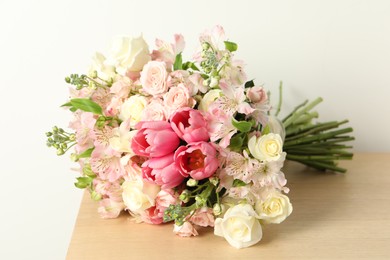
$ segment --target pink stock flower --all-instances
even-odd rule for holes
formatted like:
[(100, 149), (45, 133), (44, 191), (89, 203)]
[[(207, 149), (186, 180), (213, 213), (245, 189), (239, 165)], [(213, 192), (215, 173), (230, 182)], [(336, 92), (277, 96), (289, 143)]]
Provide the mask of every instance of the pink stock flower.
[(171, 153), (176, 150), (179, 144), (180, 140), (176, 133), (172, 129), (169, 123), (164, 121), (151, 121), (147, 122), (141, 122), (136, 125), (136, 128), (139, 130), (132, 140), (131, 147), (134, 153), (141, 156), (160, 157)]
[(213, 211), (211, 208), (205, 207), (201, 207), (203, 208), (198, 209), (190, 219), (190, 221), (194, 224), (199, 226), (206, 227), (208, 226), (213, 227), (214, 225), (214, 220)]
[(207, 122), (201, 112), (197, 110), (190, 108), (182, 108), (177, 111), (171, 116), (170, 120), (172, 128), (179, 137), (188, 143), (203, 141), (209, 141), (209, 135), (207, 129)]
[(191, 143), (186, 146), (182, 146), (177, 149), (174, 156), (175, 163), (181, 174), (185, 177), (191, 176), (194, 179), (199, 180), (210, 177), (216, 170), (218, 168), (219, 164), (218, 160), (216, 156), (217, 154), (216, 150), (212, 144), (205, 142), (200, 142), (196, 143)]
[(175, 224), (173, 232), (178, 235), (182, 237), (184, 237), (197, 236), (198, 234), (197, 230), (195, 228), (190, 222), (187, 221), (182, 224), (184, 225), (179, 226)]
[(176, 168), (174, 161), (174, 153), (159, 157), (154, 157), (150, 159), (143, 163), (142, 168), (142, 175), (144, 179), (160, 185), (162, 189), (166, 189), (175, 187), (179, 185), (184, 179), (184, 178)]

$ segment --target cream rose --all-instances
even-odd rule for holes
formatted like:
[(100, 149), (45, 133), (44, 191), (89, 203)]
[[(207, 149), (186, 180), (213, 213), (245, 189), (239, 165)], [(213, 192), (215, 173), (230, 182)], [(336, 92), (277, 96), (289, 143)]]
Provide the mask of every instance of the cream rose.
[(134, 180), (129, 180), (125, 181), (122, 185), (122, 191), (123, 189), (122, 196), (123, 200), (126, 207), (128, 209), (134, 213), (140, 213), (150, 207), (155, 205), (155, 199), (157, 195), (160, 190), (159, 186), (151, 183), (143, 182), (141, 178)]
[(273, 223), (278, 224), (285, 220), (292, 212), (293, 208), (288, 197), (277, 191), (273, 191), (267, 196), (265, 200), (258, 200), (255, 205), (255, 209), (260, 219), (262, 219), (266, 223)]
[(106, 62), (108, 64), (116, 67), (117, 74), (125, 75), (127, 71), (137, 72), (141, 71), (143, 67), (151, 58), (149, 52), (148, 46), (142, 36), (135, 38), (131, 38), (127, 36), (119, 36), (114, 39), (110, 53)]
[(256, 217), (256, 213), (250, 204), (239, 204), (228, 209), (223, 218), (217, 218), (215, 221), (214, 234), (223, 237), (227, 240), (229, 244), (236, 248), (241, 248), (248, 247), (257, 243), (261, 240), (262, 236), (262, 229), (259, 221)]
[(151, 95), (156, 97), (166, 93), (168, 89), (167, 78), (168, 75), (165, 64), (164, 62), (156, 61), (150, 61), (144, 66), (140, 77), (140, 81), (142, 85), (142, 89), (147, 93)]
[(121, 105), (120, 110), (119, 118), (123, 121), (130, 119), (130, 126), (133, 127), (141, 120), (142, 113), (148, 103), (147, 99), (145, 97), (138, 95), (133, 95), (128, 99)]
[(251, 154), (257, 159), (264, 161), (277, 161), (280, 157), (282, 152), (283, 142), (279, 134), (270, 133), (259, 137), (255, 136), (255, 135), (250, 138), (248, 142), (248, 147)]
[(168, 113), (169, 115), (175, 111), (179, 108), (186, 107), (192, 107), (193, 103), (192, 97), (191, 99), (188, 89), (183, 85), (185, 84), (180, 84), (176, 87), (171, 87), (169, 91), (169, 92), (164, 95), (164, 105), (169, 109)]
[(204, 96), (200, 102), (199, 106), (198, 107), (199, 110), (206, 112), (208, 111), (209, 105), (222, 95), (222, 91), (219, 89), (214, 89), (209, 91), (208, 91)]

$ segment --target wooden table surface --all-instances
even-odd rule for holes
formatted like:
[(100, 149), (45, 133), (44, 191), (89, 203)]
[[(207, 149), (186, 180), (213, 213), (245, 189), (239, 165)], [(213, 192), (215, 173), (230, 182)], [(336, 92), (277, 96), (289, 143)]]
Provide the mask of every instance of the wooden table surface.
[(278, 225), (267, 225), (263, 230), (263, 239), (255, 246), (239, 250), (232, 247), (221, 237), (214, 236), (212, 228), (201, 229), (198, 237), (182, 238), (172, 234), (172, 224), (160, 225), (136, 224), (131, 221), (127, 214), (123, 214), (117, 219), (100, 219), (97, 213), (97, 204), (91, 201), (87, 193), (83, 198), (66, 259), (217, 259), (379, 259), (390, 259), (390, 154), (379, 154), (361, 153), (356, 155), (352, 161), (343, 161), (340, 165), (348, 168), (348, 172), (344, 174), (320, 173), (299, 164), (288, 162), (284, 170), (291, 190), (289, 196), (294, 208), (292, 215), (284, 222)]

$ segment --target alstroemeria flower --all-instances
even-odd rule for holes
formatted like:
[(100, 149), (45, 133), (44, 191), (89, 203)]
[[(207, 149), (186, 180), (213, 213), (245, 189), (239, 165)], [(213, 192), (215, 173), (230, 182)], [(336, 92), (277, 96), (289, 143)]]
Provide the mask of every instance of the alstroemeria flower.
[(219, 165), (218, 159), (216, 157), (217, 152), (216, 151), (212, 144), (205, 142), (198, 142), (179, 147), (176, 151), (174, 157), (175, 163), (181, 174), (185, 177), (192, 176), (190, 177), (196, 180), (199, 180), (210, 177), (216, 170)]
[(171, 125), (172, 128), (179, 137), (188, 143), (203, 141), (209, 141), (209, 135), (207, 129), (207, 123), (201, 112), (197, 110), (188, 107), (180, 109), (173, 114), (170, 119)]
[(169, 154), (175, 151), (179, 144), (180, 140), (176, 133), (172, 129), (169, 123), (164, 121), (150, 121), (146, 122), (141, 122), (136, 125), (136, 128), (139, 130), (132, 140), (131, 147), (135, 154), (142, 156), (159, 157)]

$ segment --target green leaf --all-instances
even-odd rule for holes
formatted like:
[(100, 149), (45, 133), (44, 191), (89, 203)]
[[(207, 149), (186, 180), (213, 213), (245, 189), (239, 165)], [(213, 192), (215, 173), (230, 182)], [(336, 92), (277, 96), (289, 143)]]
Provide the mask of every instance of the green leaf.
[(238, 49), (238, 45), (236, 43), (228, 41), (224, 41), (225, 47), (228, 51), (233, 52), (237, 50)]
[(250, 131), (252, 127), (252, 123), (251, 122), (243, 121), (237, 121), (237, 120), (233, 118), (232, 121), (232, 125), (241, 132), (245, 133)]
[(176, 55), (175, 61), (173, 65), (175, 71), (176, 70), (182, 70), (183, 68), (182, 58), (182, 54), (180, 53)]
[(183, 64), (182, 69), (184, 70), (188, 70), (190, 68), (195, 71), (199, 71), (199, 68), (194, 64), (196, 63), (190, 62), (189, 61), (184, 63)]
[(246, 183), (241, 180), (237, 179), (234, 179), (233, 183), (233, 187), (239, 187), (246, 186)]
[(103, 115), (102, 108), (98, 104), (93, 101), (89, 99), (81, 98), (74, 98), (76, 99), (71, 99), (70, 102), (72, 105), (74, 107), (78, 109), (82, 110), (86, 112), (91, 112), (95, 114), (102, 115)]
[(248, 88), (256, 86), (255, 85), (253, 80), (249, 80), (251, 81), (247, 81), (245, 84), (245, 88)]
[(262, 131), (262, 135), (265, 135), (270, 133), (270, 127), (271, 126), (267, 125), (266, 126)]
[(72, 106), (71, 102), (68, 102), (64, 104), (59, 107), (71, 107)]
[(79, 157), (77, 158), (86, 158), (91, 157), (91, 153), (93, 152), (94, 148), (95, 147), (88, 149), (83, 152), (77, 156)]
[(243, 144), (243, 139), (240, 135), (236, 135), (230, 139), (230, 141), (229, 148), (235, 150), (240, 150)]

